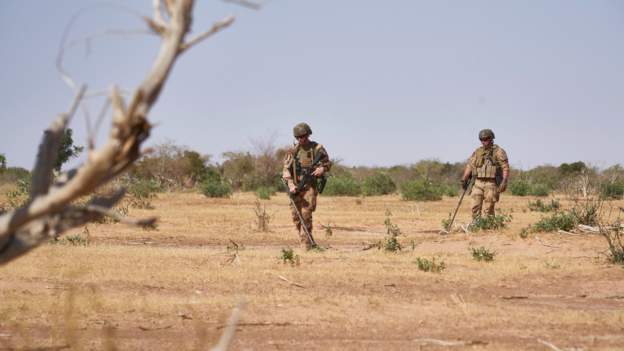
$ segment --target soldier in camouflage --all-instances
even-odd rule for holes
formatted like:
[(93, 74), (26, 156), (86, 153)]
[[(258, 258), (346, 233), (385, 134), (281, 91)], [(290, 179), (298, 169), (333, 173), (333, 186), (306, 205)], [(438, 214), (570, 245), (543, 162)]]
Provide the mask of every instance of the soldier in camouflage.
[(473, 219), (480, 218), (483, 206), (486, 215), (495, 215), (495, 204), (499, 199), (499, 195), (506, 190), (509, 177), (509, 164), (506, 152), (500, 147), (493, 142), (495, 136), (492, 130), (488, 129), (484, 129), (479, 132), (479, 136), (482, 146), (475, 150), (471, 156), (465, 168), (461, 181), (461, 186), (465, 190), (469, 185), (471, 175), (476, 178), (473, 186), (471, 195), (472, 199), (472, 215)]
[[(296, 208), (291, 208), (293, 221), (300, 239), (301, 244), (304, 248), (308, 249), (312, 248), (313, 244), (302, 229), (302, 224), (296, 211), (298, 210), (303, 218), (304, 224), (311, 235), (313, 227), (312, 220), (312, 215), (316, 208), (317, 203), (318, 189), (316, 179), (320, 177), (331, 169), (331, 162), (325, 149), (322, 145), (308, 139), (312, 133), (310, 126), (306, 123), (299, 123), (293, 129), (294, 136), (297, 140), (297, 144), (287, 152), (284, 162), (282, 176), (288, 185), (290, 193)], [(302, 184), (302, 179), (313, 179), (306, 184)], [(311, 174), (313, 177), (302, 177), (307, 173)], [(315, 159), (318, 160), (317, 164), (313, 164)]]

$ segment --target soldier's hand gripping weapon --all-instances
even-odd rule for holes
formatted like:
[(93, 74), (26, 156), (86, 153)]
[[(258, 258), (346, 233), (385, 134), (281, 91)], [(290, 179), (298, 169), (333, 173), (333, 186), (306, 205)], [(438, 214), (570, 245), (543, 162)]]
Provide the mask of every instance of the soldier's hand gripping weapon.
[[(299, 193), (304, 189), (306, 185), (310, 184), (315, 181), (316, 181), (316, 177), (312, 174), (316, 168), (320, 165), (321, 159), (325, 155), (319, 152), (314, 159), (311, 166), (307, 168), (299, 168), (297, 173), (300, 174), (301, 179), (297, 185), (295, 193)], [(327, 176), (323, 175), (318, 178), (317, 189), (318, 193), (322, 193), (327, 181)]]
[(451, 219), (451, 220), (446, 229), (446, 232), (449, 233), (451, 232), (453, 223), (457, 213), (461, 205), (463, 199), (466, 193), (469, 192), (474, 184), (475, 178), (475, 177), (471, 175), (470, 179), (468, 181), (468, 185), (464, 187), (463, 191), (460, 197), (456, 208)]
[(288, 184), (284, 178), (282, 178), (282, 181), (286, 188), (291, 205), (293, 208), (299, 219), (301, 226), (303, 229), (308, 239), (312, 246), (312, 247), (316, 247), (318, 246), (315, 241), (312, 235), (309, 231), (301, 213), (297, 207), (294, 201), (293, 197), (296, 193), (292, 193), (289, 188)]

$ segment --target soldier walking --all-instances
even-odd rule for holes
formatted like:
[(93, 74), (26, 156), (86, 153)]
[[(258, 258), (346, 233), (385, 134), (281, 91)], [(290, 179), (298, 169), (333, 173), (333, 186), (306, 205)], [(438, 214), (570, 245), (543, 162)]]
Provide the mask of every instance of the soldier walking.
[[(288, 151), (284, 160), (283, 172), (282, 176), (288, 186), (291, 198), (291, 207), (293, 220), (303, 248), (310, 250), (315, 244), (311, 235), (313, 230), (312, 215), (316, 208), (317, 202), (317, 197), (319, 192), (317, 179), (323, 176), (325, 172), (329, 171), (331, 167), (331, 162), (325, 148), (320, 144), (309, 139), (312, 132), (310, 126), (306, 123), (299, 123), (293, 129), (294, 136), (297, 140), (296, 145)], [(304, 223), (300, 222), (302, 218)], [(305, 228), (301, 227), (305, 224)]]
[(465, 168), (461, 181), (461, 185), (464, 190), (468, 188), (471, 175), (476, 178), (473, 186), (471, 195), (472, 199), (472, 216), (473, 220), (481, 216), (482, 208), (485, 207), (484, 211), (486, 215), (491, 216), (495, 215), (495, 204), (499, 199), (499, 195), (506, 190), (509, 176), (509, 164), (506, 152), (499, 146), (494, 143), (495, 133), (490, 129), (484, 129), (479, 132), (479, 136), (482, 146), (476, 149), (471, 156)]

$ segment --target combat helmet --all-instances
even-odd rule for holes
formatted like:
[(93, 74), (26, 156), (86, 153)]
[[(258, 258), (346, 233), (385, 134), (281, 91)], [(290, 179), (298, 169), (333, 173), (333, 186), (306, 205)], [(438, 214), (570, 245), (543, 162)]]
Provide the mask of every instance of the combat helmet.
[(310, 127), (307, 123), (304, 122), (296, 124), (293, 129), (293, 133), (294, 137), (300, 137), (306, 135), (311, 135), (312, 131)]
[(484, 129), (480, 131), (478, 135), (479, 136), (479, 140), (487, 139), (488, 138), (493, 140), (495, 138), (495, 134), (494, 133), (491, 129)]

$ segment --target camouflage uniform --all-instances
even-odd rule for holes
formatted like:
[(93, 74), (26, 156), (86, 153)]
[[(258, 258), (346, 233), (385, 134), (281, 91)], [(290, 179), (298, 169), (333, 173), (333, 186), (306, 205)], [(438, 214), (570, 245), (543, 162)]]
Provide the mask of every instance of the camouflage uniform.
[[(321, 153), (319, 167), (323, 167), (326, 173), (331, 167), (331, 162), (325, 148), (320, 144), (310, 140), (306, 145), (297, 145), (288, 151), (284, 160), (283, 171), (282, 177), (286, 180), (289, 186), (297, 186), (301, 180), (301, 174), (306, 171), (310, 171), (314, 159)], [(292, 196), (294, 202), (305, 223), (305, 224), (311, 235), (313, 228), (312, 215), (316, 208), (318, 192), (317, 187), (317, 182), (315, 181), (304, 186), (303, 190)], [(299, 235), (301, 244), (308, 249), (312, 247), (312, 243), (309, 240), (305, 232), (301, 227), (301, 222), (296, 212), (291, 203), (292, 219), (296, 226), (297, 234)]]
[(500, 192), (506, 189), (499, 190), (500, 181), (504, 178), (505, 187), (509, 172), (509, 164), (506, 152), (497, 145), (493, 144), (489, 147), (480, 147), (474, 151), (470, 158), (466, 168), (476, 179), (472, 189), (472, 215), (473, 219), (480, 216), (483, 205), (485, 205), (485, 214), (490, 215), (494, 215), (495, 202), (498, 202)]

